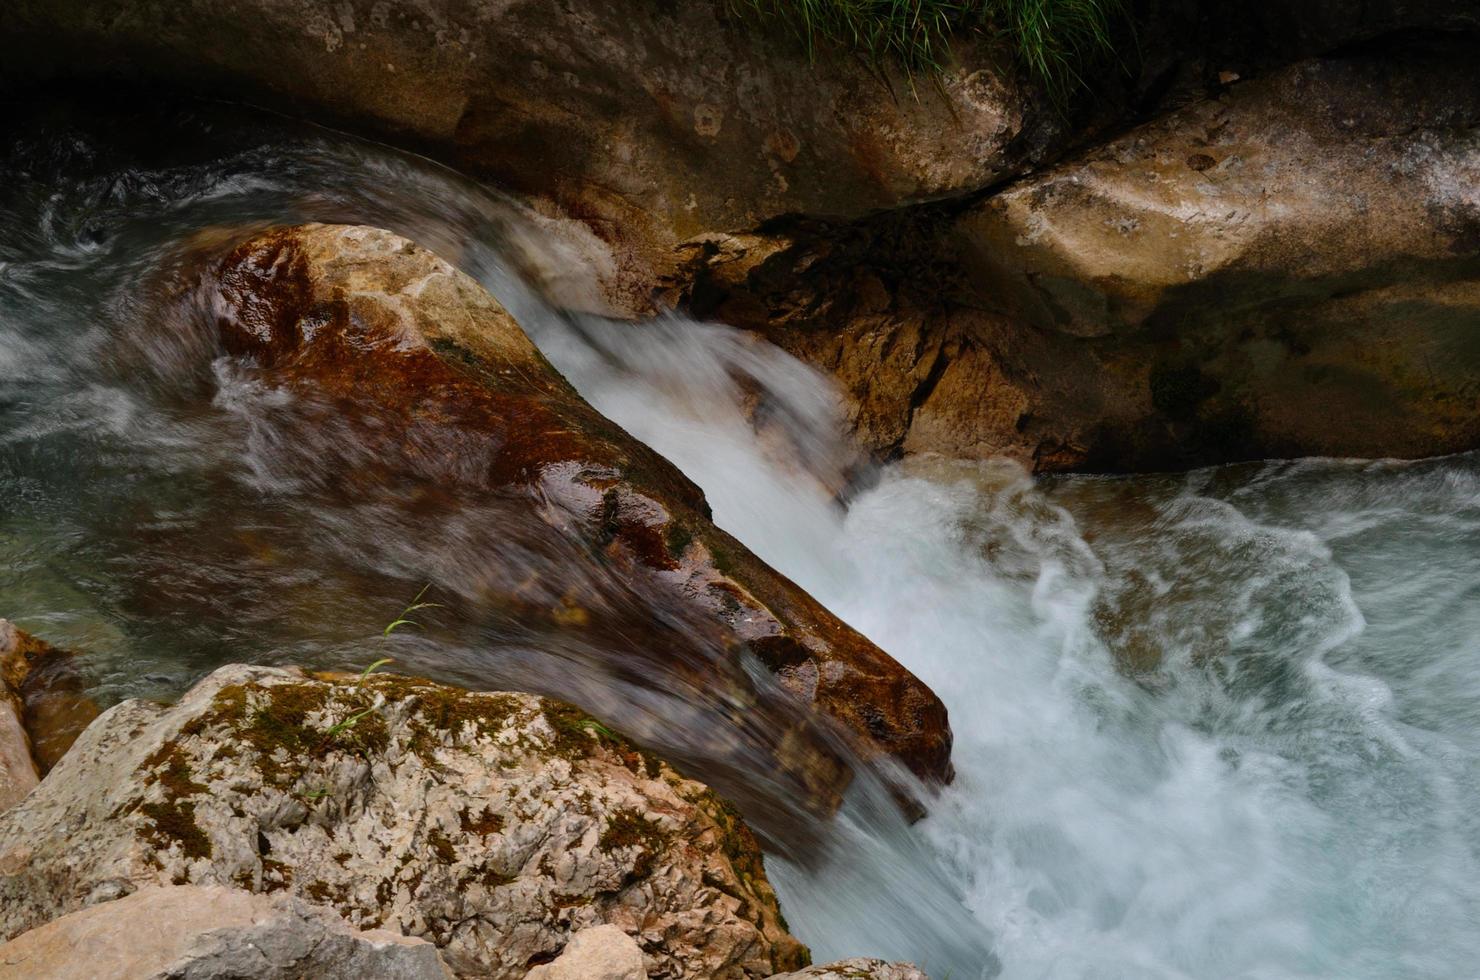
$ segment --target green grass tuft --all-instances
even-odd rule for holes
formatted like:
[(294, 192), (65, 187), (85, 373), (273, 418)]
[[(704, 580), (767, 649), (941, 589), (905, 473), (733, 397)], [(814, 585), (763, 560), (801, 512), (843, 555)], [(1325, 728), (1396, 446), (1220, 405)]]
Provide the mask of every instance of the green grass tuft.
[(819, 41), (862, 53), (876, 67), (896, 61), (910, 73), (940, 69), (949, 36), (958, 31), (977, 29), (999, 33), (1010, 41), (1022, 65), (1057, 97), (1086, 85), (1085, 70), (1112, 53), (1112, 30), (1127, 15), (1124, 0), (729, 0), (735, 8), (785, 20), (794, 26), (813, 55)]

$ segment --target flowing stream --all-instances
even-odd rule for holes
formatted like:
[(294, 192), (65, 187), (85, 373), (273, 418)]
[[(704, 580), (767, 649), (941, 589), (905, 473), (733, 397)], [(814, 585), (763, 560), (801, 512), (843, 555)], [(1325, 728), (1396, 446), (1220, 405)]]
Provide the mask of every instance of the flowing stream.
[[(1414, 463), (1316, 460), (1240, 465), (1176, 475), (1033, 479), (1011, 464), (914, 459), (854, 479), (840, 504), (848, 460), (827, 382), (780, 351), (728, 329), (670, 317), (637, 326), (554, 309), (545, 297), (579, 298), (592, 280), (579, 250), (538, 216), (416, 157), (229, 107), (197, 106), (92, 116), (63, 104), (39, 107), (0, 151), (0, 615), (85, 654), (101, 699), (174, 696), (211, 667), (234, 660), (360, 667), (384, 625), (425, 581), (448, 603), (447, 620), (393, 643), (402, 668), (465, 684), (558, 692), (653, 738), (693, 772), (735, 795), (771, 844), (770, 867), (794, 931), (823, 959), (864, 954), (913, 959), (936, 978), (1434, 978), (1476, 976), (1480, 962), (1480, 454)], [(307, 220), (376, 223), (415, 238), (482, 280), (593, 405), (673, 461), (706, 490), (718, 523), (917, 673), (950, 706), (958, 777), (910, 827), (863, 780), (817, 844), (797, 845), (745, 770), (746, 726), (715, 734), (696, 691), (654, 691), (608, 669), (614, 649), (639, 655), (654, 633), (623, 627), (595, 640), (575, 629), (536, 628), (516, 609), (457, 621), (472, 587), (546, 606), (577, 585), (623, 603), (621, 589), (496, 501), (466, 501), (419, 524), (383, 500), (336, 500), (283, 476), (274, 397), (171, 322), (172, 267), (263, 224)]]

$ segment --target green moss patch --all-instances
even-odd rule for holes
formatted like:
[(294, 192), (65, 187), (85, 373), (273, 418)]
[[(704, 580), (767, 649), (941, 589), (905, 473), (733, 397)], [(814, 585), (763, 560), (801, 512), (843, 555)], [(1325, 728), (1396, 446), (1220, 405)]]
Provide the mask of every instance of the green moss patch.
[(152, 822), (153, 827), (147, 836), (155, 845), (165, 848), (177, 843), (187, 858), (210, 858), (213, 854), (212, 842), (196, 821), (194, 804), (188, 801), (169, 799), (161, 802), (144, 804), (138, 809)]

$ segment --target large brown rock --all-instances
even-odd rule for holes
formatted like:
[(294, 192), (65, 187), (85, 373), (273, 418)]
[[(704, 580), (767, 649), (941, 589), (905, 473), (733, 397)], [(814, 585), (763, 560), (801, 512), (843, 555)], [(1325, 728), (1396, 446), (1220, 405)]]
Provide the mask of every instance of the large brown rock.
[[(751, 689), (741, 657), (753, 653), (793, 698), (834, 720), (864, 757), (891, 756), (925, 779), (949, 779), (950, 734), (942, 702), (913, 675), (713, 524), (701, 492), (669, 463), (598, 414), (553, 370), (506, 312), (477, 284), (428, 252), (385, 231), (337, 226), (306, 226), (264, 233), (233, 250), (207, 278), (204, 301), (228, 350), (256, 364), (254, 383), (293, 393), (306, 408), (290, 430), (274, 435), (297, 481), (331, 486), (338, 497), (379, 495), (415, 508), (423, 524), (435, 524), (439, 499), (499, 494), (563, 539), (572, 539), (643, 600), (636, 620), (620, 619), (608, 628), (622, 634), (651, 633), (651, 661), (611, 666), (628, 673), (684, 671), (700, 689), (734, 692), (737, 705), (775, 698)], [(817, 714), (795, 714), (771, 735), (775, 766), (820, 800), (834, 798), (842, 780)], [(588, 612), (577, 604), (561, 619), (567, 629), (595, 628), (601, 609)], [(701, 649), (722, 651), (696, 661), (664, 646), (702, 641)], [(670, 641), (653, 624), (676, 617), (685, 625)]]
[(323, 681), (294, 670), (232, 666), (215, 671), (172, 706), (129, 700), (103, 714), (25, 802), (0, 816), (0, 935), (9, 938), (79, 909), (154, 886), (188, 884), (286, 895), (330, 907), (351, 925), (426, 938), (459, 976), (515, 980), (565, 948), (571, 935), (600, 924), (613, 924), (636, 939), (652, 973), (741, 980), (805, 966), (807, 952), (785, 929), (754, 838), (730, 805), (568, 705), (515, 693), (474, 693), (389, 675)]

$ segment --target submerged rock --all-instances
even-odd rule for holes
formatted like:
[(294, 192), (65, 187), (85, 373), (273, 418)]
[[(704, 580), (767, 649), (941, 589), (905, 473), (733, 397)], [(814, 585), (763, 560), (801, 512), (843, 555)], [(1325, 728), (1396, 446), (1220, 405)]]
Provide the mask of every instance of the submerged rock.
[[(777, 701), (747, 676), (744, 653), (752, 653), (790, 695), (835, 720), (863, 757), (891, 756), (928, 781), (949, 779), (950, 732), (941, 700), (912, 674), (713, 524), (703, 494), (672, 465), (597, 413), (553, 369), (511, 318), (478, 284), (426, 251), (388, 232), (360, 227), (312, 225), (266, 232), (233, 250), (207, 282), (207, 301), (226, 348), (255, 364), (253, 383), (289, 392), (304, 408), (295, 428), (273, 438), (293, 452), (291, 478), (351, 498), (391, 494), (424, 516), (457, 494), (515, 500), (551, 534), (572, 541), (642, 600), (642, 620), (620, 623), (617, 633), (651, 635), (651, 661), (612, 666), (631, 673), (686, 672), (695, 688), (732, 694), (735, 705)], [(831, 750), (829, 727), (811, 713), (794, 713), (771, 733), (776, 769), (800, 782), (804, 795), (829, 806), (848, 777)], [(721, 652), (706, 659), (668, 652), (670, 641)], [(561, 620), (576, 629), (589, 613), (577, 607)], [(681, 622), (672, 641), (656, 627)]]
[(14, 694), (10, 708), (18, 708), (38, 771), (43, 776), (59, 761), (77, 737), (99, 713), (99, 708), (87, 692), (87, 685), (73, 653), (55, 647), (16, 627), (7, 620), (0, 619), (0, 681)]
[(652, 975), (751, 978), (804, 966), (806, 949), (786, 932), (754, 838), (730, 806), (568, 705), (523, 694), (470, 692), (382, 674), (361, 680), (323, 681), (293, 670), (231, 666), (214, 672), (172, 707), (129, 700), (103, 714), (30, 797), (0, 818), (0, 935), (9, 938), (83, 907), (157, 885), (231, 886), (255, 893), (284, 893), (331, 907), (355, 928), (386, 928), (432, 941), (458, 975), (515, 979), (568, 946), (571, 936), (596, 925), (612, 924), (636, 939)]
[(332, 912), (287, 895), (270, 896), (217, 886), (146, 887), (130, 895), (72, 912), (0, 945), (0, 980), (222, 980), (241, 977), (256, 980), (367, 980), (452, 980), (452, 975), (431, 943), (382, 930), (356, 931)]

